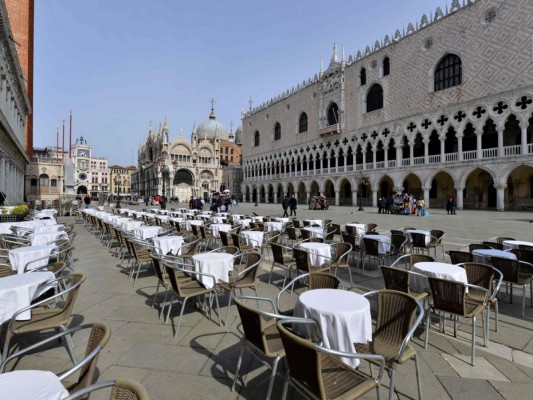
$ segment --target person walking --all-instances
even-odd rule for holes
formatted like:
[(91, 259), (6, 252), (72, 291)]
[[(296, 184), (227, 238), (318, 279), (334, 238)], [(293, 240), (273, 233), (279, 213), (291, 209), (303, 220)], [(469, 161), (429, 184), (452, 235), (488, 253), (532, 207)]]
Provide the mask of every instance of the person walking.
[(293, 216), (293, 212), (295, 217), (297, 215), (296, 213), (297, 205), (297, 201), (294, 195), (292, 195), (289, 201), (290, 211), (290, 216)]
[(91, 204), (91, 200), (88, 194), (84, 197), (85, 208), (89, 208), (90, 202)]
[(283, 216), (284, 217), (289, 217), (287, 211), (289, 207), (290, 203), (289, 199), (287, 195), (286, 194), (282, 202), (282, 207), (284, 211)]

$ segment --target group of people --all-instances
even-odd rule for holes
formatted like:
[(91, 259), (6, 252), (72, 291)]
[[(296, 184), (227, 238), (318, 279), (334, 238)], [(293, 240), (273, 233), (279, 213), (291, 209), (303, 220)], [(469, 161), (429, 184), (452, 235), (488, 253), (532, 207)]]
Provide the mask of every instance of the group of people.
[(286, 194), (282, 202), (282, 207), (284, 211), (283, 217), (289, 217), (287, 211), (290, 207), (290, 216), (296, 216), (297, 204), (298, 204), (296, 199), (294, 195), (293, 196), (292, 194), (290, 198)]
[(417, 216), (427, 216), (427, 212), (425, 208), (425, 202), (423, 197), (416, 198), (414, 195), (407, 193), (399, 194), (401, 193), (395, 193), (387, 197), (380, 197), (378, 200), (378, 213), (389, 214), (398, 214), (409, 215), (414, 214)]
[(328, 210), (329, 208), (329, 203), (326, 198), (327, 197), (321, 196), (314, 196), (309, 199), (308, 203), (310, 211), (311, 210)]
[(447, 214), (452, 214), (452, 215), (456, 214), (457, 200), (458, 199), (454, 196), (449, 196), (447, 200), (446, 206)]

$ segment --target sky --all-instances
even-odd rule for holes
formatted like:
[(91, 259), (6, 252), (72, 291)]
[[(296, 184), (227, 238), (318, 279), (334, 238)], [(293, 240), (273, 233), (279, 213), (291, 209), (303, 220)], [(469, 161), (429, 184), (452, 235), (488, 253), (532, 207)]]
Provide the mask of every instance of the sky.
[(210, 99), (214, 98), (217, 119), (229, 129), (233, 121), (233, 132), (241, 122), (241, 110), (249, 108), (249, 98), (256, 106), (319, 73), (322, 58), (326, 69), (330, 59), (334, 42), (339, 47), (339, 58), (344, 45), (347, 58), (400, 29), (406, 28), (409, 22), (416, 23), (424, 13), (428, 15), (440, 6), (443, 10), (452, 0), (338, 0), (334, 2), (311, 0), (198, 0), (194, 1), (174, 0), (35, 0), (34, 61), (34, 147), (55, 146), (57, 128), (62, 133), (62, 123), (65, 119), (65, 146), (68, 146), (69, 112), (73, 114), (72, 139), (83, 136), (93, 148), (93, 155), (107, 157), (111, 165), (136, 165), (138, 145), (146, 138), (150, 121), (156, 129), (167, 119), (171, 140), (178, 138), (181, 128), (188, 139), (194, 125), (208, 119), (211, 106)]

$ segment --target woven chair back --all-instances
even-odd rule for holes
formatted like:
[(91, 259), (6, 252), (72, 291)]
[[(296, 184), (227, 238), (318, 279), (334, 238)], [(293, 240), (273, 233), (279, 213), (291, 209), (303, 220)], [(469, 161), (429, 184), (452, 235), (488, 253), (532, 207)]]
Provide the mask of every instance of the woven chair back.
[(294, 259), (296, 260), (296, 264), (297, 268), (301, 270), (306, 272), (310, 272), (309, 261), (309, 256), (307, 251), (301, 249), (295, 248), (293, 250)]
[(284, 263), (284, 259), (283, 246), (273, 242), (270, 243), (270, 244), (272, 251), (274, 262), (278, 264), (285, 265)]
[(286, 230), (289, 240), (299, 240), (299, 239), (296, 232), (296, 228), (294, 227), (287, 227)]
[(517, 260), (513, 260), (508, 258), (496, 257), (492, 256), (491, 261), (492, 265), (502, 273), (503, 277), (503, 281), (511, 283), (518, 283), (519, 277), (520, 264)]
[(493, 249), (500, 250), (504, 251), (504, 245), (500, 243), (496, 242), (487, 241), (483, 241), (482, 244), (489, 247)]
[(448, 254), (450, 258), (452, 264), (458, 264), (462, 263), (473, 262), (473, 257), (472, 253), (469, 253), (461, 251), (453, 250), (454, 251), (449, 251)]
[(465, 315), (465, 305), (466, 287), (463, 283), (428, 277), (428, 280), (430, 285), (434, 308), (440, 310), (460, 315)]
[(511, 252), (516, 255), (518, 260), (533, 264), (533, 248), (528, 249), (524, 248), (520, 248), (518, 249), (512, 249)]
[(341, 285), (340, 279), (334, 275), (328, 273), (322, 272), (314, 272), (309, 274), (309, 290), (320, 289), (338, 289)]
[(383, 277), (386, 289), (391, 290), (399, 291), (405, 293), (409, 293), (409, 275), (408, 271), (397, 268), (390, 267), (386, 266), (381, 266), (381, 270)]
[(412, 297), (405, 293), (395, 291), (383, 290), (378, 293), (377, 300), (378, 313), (376, 321), (376, 327), (374, 332), (372, 341), (373, 345), (383, 344), (397, 349), (398, 353), (405, 337), (411, 328), (418, 309), (417, 301)]
[[(468, 283), (487, 289), (491, 294), (493, 287), (493, 283), (495, 276), (494, 269), (490, 266), (485, 264), (472, 262), (467, 262), (462, 265), (465, 270), (467, 274), (467, 279)], [(468, 297), (481, 301), (485, 299), (486, 294), (484, 291), (474, 288), (469, 288)]]
[(257, 348), (264, 353), (268, 353), (267, 343), (264, 330), (265, 320), (259, 313), (257, 309), (248, 305), (237, 299), (234, 299), (241, 321), (245, 338)]
[(378, 225), (374, 223), (368, 223), (370, 224), (366, 224), (366, 232), (374, 232), (376, 229)]
[(366, 254), (377, 257), (380, 256), (378, 249), (380, 243), (376, 240), (371, 239), (367, 238), (363, 238), (364, 246)]

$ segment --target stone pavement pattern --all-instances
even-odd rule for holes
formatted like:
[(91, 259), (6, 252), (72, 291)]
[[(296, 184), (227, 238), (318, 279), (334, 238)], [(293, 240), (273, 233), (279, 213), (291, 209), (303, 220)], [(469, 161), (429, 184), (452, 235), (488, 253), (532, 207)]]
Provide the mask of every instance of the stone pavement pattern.
[[(240, 347), (241, 325), (234, 305), (227, 330), (191, 306), (186, 309), (176, 342), (173, 338), (173, 329), (158, 318), (158, 308), (151, 308), (157, 280), (148, 272), (142, 273), (134, 289), (128, 278), (125, 261), (121, 266), (107, 249), (80, 225), (75, 228), (79, 234), (75, 241), (75, 269), (87, 275), (76, 304), (72, 325), (102, 320), (112, 327), (111, 341), (101, 353), (98, 365), (100, 381), (121, 377), (135, 379), (145, 386), (152, 399), (259, 399), (265, 396), (270, 371), (246, 353), (241, 371), (246, 373), (244, 387), (240, 380), (234, 393), (230, 391)], [(533, 391), (533, 310), (526, 305), (526, 319), (519, 318), (519, 300), (517, 296), (511, 306), (506, 298), (500, 301), (500, 327), (498, 332), (491, 331), (491, 341), (487, 349), (482, 346), (482, 339), (478, 336), (476, 368), (469, 366), (470, 348), (467, 327), (456, 340), (449, 332), (444, 335), (431, 330), (428, 350), (423, 349), (423, 330), (418, 331), (413, 342), (420, 355), (424, 397), (434, 399), (507, 399), (530, 398)], [(454, 249), (457, 245), (488, 239), (493, 236), (509, 236), (527, 240), (531, 237), (530, 214), (518, 212), (460, 211), (454, 216), (448, 216), (444, 210), (432, 210), (429, 218), (377, 214), (376, 209), (367, 208), (362, 213), (346, 207), (333, 207), (326, 211), (298, 210), (299, 218), (331, 218), (336, 224), (353, 221), (378, 223), (378, 231), (384, 232), (404, 226), (441, 229), (446, 232), (445, 249)], [(66, 349), (58, 347), (40, 354), (24, 357), (16, 368), (49, 369), (59, 371), (67, 362)], [(414, 362), (397, 368), (397, 398), (417, 398)], [(354, 282), (359, 292), (383, 287), (378, 272), (354, 273)], [(274, 285), (267, 285), (270, 262), (264, 261), (258, 289), (259, 296), (275, 297), (281, 282), (281, 275), (276, 275)], [(244, 214), (254, 211), (261, 215), (281, 215), (281, 206), (242, 204), (233, 211)], [(280, 398), (283, 381), (278, 377), (272, 399)], [(222, 318), (226, 312), (227, 296), (220, 296)], [(383, 379), (382, 396), (388, 395), (388, 376)], [(24, 347), (34, 338), (22, 337), (20, 341)], [(81, 355), (85, 349), (80, 344), (75, 350)], [(101, 392), (90, 399), (106, 398)], [(74, 218), (64, 217), (63, 222), (72, 223)], [(293, 398), (301, 398), (295, 391)], [(367, 398), (376, 398), (373, 392)], [(173, 315), (178, 313), (176, 305)]]

